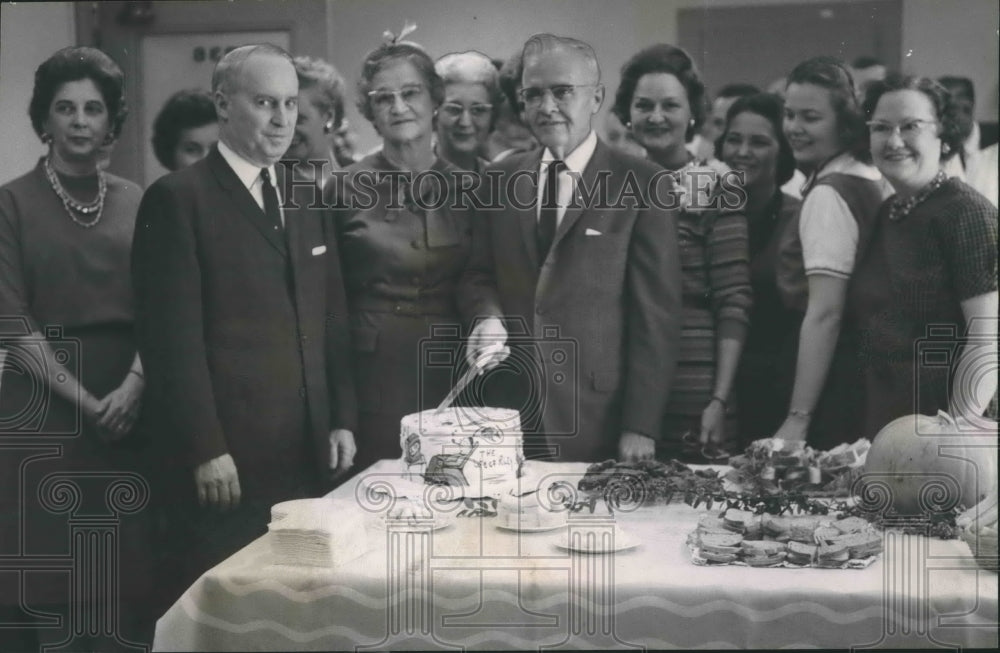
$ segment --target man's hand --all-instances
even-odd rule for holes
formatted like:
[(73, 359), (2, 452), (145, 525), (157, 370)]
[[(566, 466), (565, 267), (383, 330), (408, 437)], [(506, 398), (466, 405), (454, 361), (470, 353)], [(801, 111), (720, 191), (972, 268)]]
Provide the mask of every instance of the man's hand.
[(466, 349), (466, 356), (469, 366), (480, 366), (482, 371), (493, 369), (509, 356), (511, 350), (506, 346), (507, 338), (507, 333), (500, 318), (492, 317), (482, 320), (476, 325), (469, 337)]
[(353, 466), (355, 457), (357, 450), (353, 434), (351, 431), (344, 429), (333, 429), (329, 435), (330, 453), (330, 459), (329, 466), (335, 479), (344, 474)]
[(650, 460), (654, 458), (655, 454), (655, 440), (647, 436), (632, 432), (627, 431), (622, 434), (619, 444), (619, 459), (623, 462), (636, 462), (642, 460)]
[(241, 498), (241, 490), (236, 466), (230, 454), (227, 453), (199, 465), (194, 470), (195, 481), (200, 505), (216, 508), (225, 511), (238, 506)]

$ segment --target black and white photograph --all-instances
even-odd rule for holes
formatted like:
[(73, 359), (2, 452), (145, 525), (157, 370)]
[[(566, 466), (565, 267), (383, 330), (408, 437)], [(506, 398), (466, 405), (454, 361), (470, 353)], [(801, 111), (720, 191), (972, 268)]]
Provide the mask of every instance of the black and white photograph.
[(0, 652), (798, 649), (994, 650), (998, 649), (998, 141), (1000, 137), (1000, 7), (995, 0), (204, 0), (1, 2), (0, 7), (0, 405)]

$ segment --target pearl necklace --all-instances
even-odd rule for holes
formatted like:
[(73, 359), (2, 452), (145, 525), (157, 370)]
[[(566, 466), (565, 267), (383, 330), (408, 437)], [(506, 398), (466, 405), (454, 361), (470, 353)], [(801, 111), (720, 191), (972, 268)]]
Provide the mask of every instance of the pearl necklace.
[[(88, 229), (97, 225), (102, 218), (107, 188), (106, 176), (99, 168), (97, 172), (99, 189), (97, 198), (94, 202), (87, 204), (79, 202), (70, 196), (61, 183), (51, 164), (51, 157), (46, 157), (43, 166), (48, 181), (53, 190), (62, 202), (67, 213), (74, 223)], [(77, 217), (76, 212), (87, 217), (94, 215), (93, 219), (89, 221), (83, 220)]]

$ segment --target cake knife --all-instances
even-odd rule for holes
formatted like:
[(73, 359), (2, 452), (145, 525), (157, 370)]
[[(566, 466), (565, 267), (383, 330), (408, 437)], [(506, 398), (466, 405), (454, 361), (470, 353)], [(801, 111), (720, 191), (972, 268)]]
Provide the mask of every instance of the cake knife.
[(454, 401), (465, 388), (478, 374), (482, 369), (489, 357), (482, 357), (473, 364), (469, 366), (443, 400), (435, 410), (435, 414), (439, 414), (451, 405)]

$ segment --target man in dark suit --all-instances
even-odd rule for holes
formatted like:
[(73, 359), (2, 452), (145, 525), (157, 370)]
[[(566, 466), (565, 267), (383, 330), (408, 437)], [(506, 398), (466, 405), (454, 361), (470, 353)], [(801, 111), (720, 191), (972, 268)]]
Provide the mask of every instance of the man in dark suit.
[[(528, 332), (510, 343), (521, 348), (520, 355), (510, 356), (506, 364), (517, 363), (514, 373), (535, 386), (521, 412), (527, 428), (546, 436), (550, 453), (558, 460), (651, 459), (675, 368), (681, 317), (681, 282), (675, 213), (665, 208), (668, 196), (651, 203), (658, 170), (652, 163), (614, 150), (597, 140), (590, 123), (603, 102), (604, 90), (593, 49), (578, 40), (537, 34), (523, 48), (522, 97), (526, 121), (544, 149), (507, 158), (496, 167), (502, 172), (491, 205), (503, 208), (482, 210), (474, 230), (473, 254), (460, 288), (460, 305), (467, 319), (478, 319), (469, 342), (469, 359), (481, 361), (509, 338), (506, 326), (523, 325)], [(576, 358), (568, 363), (555, 349)]]
[(311, 209), (311, 188), (291, 187), (283, 207), (277, 193), (285, 174), (275, 164), (288, 148), (296, 121), (298, 82), (289, 54), (271, 45), (241, 46), (221, 59), (213, 75), (213, 89), (220, 126), (220, 142), (203, 161), (158, 180), (146, 191), (138, 212), (132, 259), (139, 345), (147, 380), (145, 417), (163, 461), (164, 478), (158, 495), (170, 516), (171, 553), (182, 567), (180, 585), (266, 531), (271, 504), (316, 493), (329, 470), (344, 472), (353, 463), (356, 414), (345, 300), (337, 249), (325, 209)]

